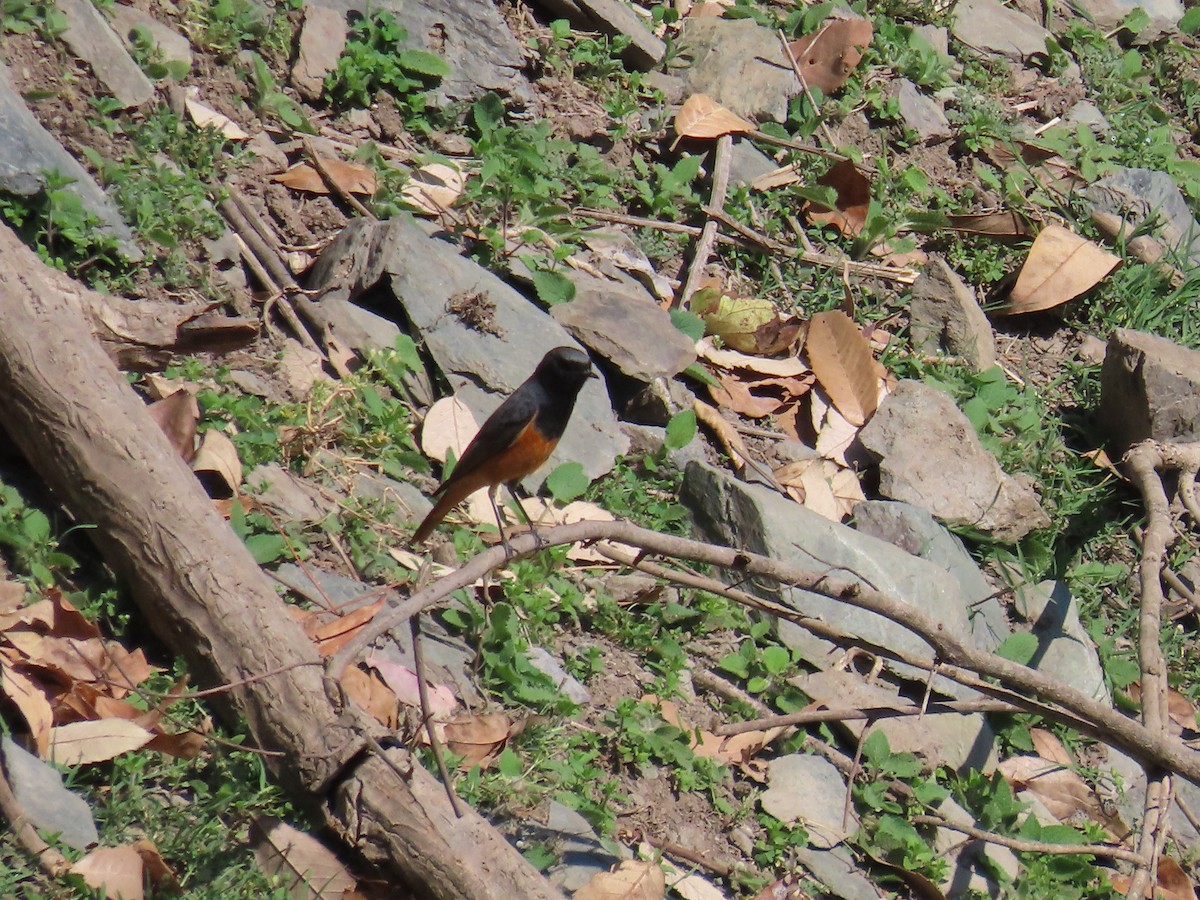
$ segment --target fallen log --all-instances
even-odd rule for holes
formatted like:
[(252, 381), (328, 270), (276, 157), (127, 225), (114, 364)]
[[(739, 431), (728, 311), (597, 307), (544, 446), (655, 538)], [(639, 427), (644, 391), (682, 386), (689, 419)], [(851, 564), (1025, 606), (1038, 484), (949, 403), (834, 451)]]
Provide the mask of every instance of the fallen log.
[(0, 227), (0, 418), (13, 442), (77, 521), (93, 524), (90, 534), (114, 571), (128, 586), (144, 618), (167, 648), (184, 659), (195, 682), (209, 686), (241, 682), (218, 697), (216, 710), (232, 723), (244, 723), (254, 746), (279, 754), (267, 758), (273, 774), (300, 801), (322, 809), (331, 827), (368, 860), (387, 866), (404, 885), (423, 897), (492, 900), (562, 896), (481, 817), (471, 811), (456, 819), (443, 788), (402, 747), (386, 750), (394, 769), (366, 747), (364, 732), (378, 740), (386, 735), (355, 706), (339, 711), (324, 692), (319, 656), (248, 552), (219, 514), (99, 344), (86, 311), (96, 297), (78, 285), (63, 291), (62, 275), (47, 268), (7, 227)]

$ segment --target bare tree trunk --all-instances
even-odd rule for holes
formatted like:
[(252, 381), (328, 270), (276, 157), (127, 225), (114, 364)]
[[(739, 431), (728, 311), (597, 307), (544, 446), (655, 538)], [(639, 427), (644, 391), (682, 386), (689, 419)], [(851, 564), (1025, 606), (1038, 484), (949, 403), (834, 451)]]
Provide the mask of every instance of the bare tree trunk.
[(317, 653), (275, 593), (271, 583), (221, 517), (100, 346), (83, 312), (91, 299), (83, 288), (64, 291), (61, 273), (51, 271), (6, 228), (0, 226), (0, 415), (11, 438), (77, 521), (96, 525), (92, 535), (114, 571), (127, 582), (143, 615), (160, 639), (185, 661), (199, 683), (215, 685), (298, 666), (225, 693), (218, 709), (231, 721), (244, 720), (255, 746), (283, 754), (269, 759), (277, 778), (303, 799), (323, 805), (333, 827), (366, 856), (389, 864), (404, 882), (423, 895), (441, 898), (545, 898), (561, 896), (476, 813), (456, 819), (438, 782), (401, 749), (388, 752), (407, 777), (405, 781), (363, 748), (363, 716), (355, 710), (340, 715), (326, 697)]

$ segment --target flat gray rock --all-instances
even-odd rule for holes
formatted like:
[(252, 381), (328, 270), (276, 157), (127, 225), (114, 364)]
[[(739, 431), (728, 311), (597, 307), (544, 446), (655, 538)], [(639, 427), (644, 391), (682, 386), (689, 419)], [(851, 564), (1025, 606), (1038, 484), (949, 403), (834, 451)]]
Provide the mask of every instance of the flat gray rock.
[(1109, 432), (1110, 457), (1117, 460), (1131, 445), (1147, 438), (1163, 441), (1196, 441), (1200, 436), (1200, 352), (1183, 347), (1165, 338), (1128, 329), (1117, 329), (1111, 335), (1101, 372), (1101, 394), (1100, 418)]
[[(1008, 848), (980, 841), (967, 840), (962, 832), (944, 828), (936, 828), (934, 838), (934, 851), (949, 862), (947, 874), (939, 886), (946, 897), (962, 897), (972, 895), (983, 897), (1001, 897), (1001, 891), (994, 874), (997, 868), (1005, 874), (1010, 882), (1015, 881), (1020, 872), (1020, 863), (1014, 852)], [(962, 807), (948, 796), (937, 808), (937, 812), (949, 823), (979, 828), (979, 823)]]
[(116, 3), (104, 12), (111, 22), (113, 29), (127, 46), (130, 44), (130, 35), (137, 28), (145, 29), (154, 41), (157, 48), (165, 61), (181, 62), (190, 67), (192, 63), (192, 52), (190, 43), (186, 37), (144, 11), (132, 6)]
[[(979, 50), (1002, 56), (1017, 62), (1024, 62), (1034, 57), (1046, 56), (1047, 39), (1054, 36), (1031, 18), (997, 0), (961, 0), (956, 4), (952, 33), (955, 38)], [(1062, 78), (1077, 81), (1080, 77), (1079, 67), (1072, 61)]]
[(98, 835), (89, 806), (81, 797), (64, 787), (61, 776), (58, 771), (21, 747), (6, 735), (0, 738), (0, 753), (3, 757), (4, 769), (18, 802), (27, 814), (31, 823), (41, 831), (58, 835), (58, 839), (68, 847), (81, 851), (98, 842)]
[(933, 355), (944, 353), (959, 356), (977, 371), (990, 368), (996, 360), (994, 332), (973, 291), (941, 256), (932, 254), (912, 288), (912, 300), (910, 306), (910, 329), (914, 345), (922, 354)]
[(113, 234), (120, 243), (120, 251), (125, 258), (137, 262), (144, 256), (136, 245), (131, 232), (107, 196), (86, 171), (34, 117), (19, 94), (13, 89), (6, 66), (0, 63), (0, 189), (26, 197), (38, 193), (45, 185), (44, 171), (55, 171), (74, 180), (68, 189), (79, 195), (84, 207), (100, 220), (102, 229)]
[[(453, 245), (430, 236), (411, 219), (400, 218), (381, 224), (359, 219), (349, 224), (323, 254), (313, 272), (312, 286), (328, 290), (317, 303), (344, 301), (383, 285), (399, 300), (412, 327), (453, 388), (481, 421), (530, 375), (545, 353), (557, 346), (578, 346), (559, 324), (499, 278), (459, 253)], [(628, 447), (628, 440), (618, 427), (602, 379), (594, 379), (583, 388), (569, 426), (549, 463), (522, 483), (536, 490), (555, 466), (564, 461), (579, 461), (590, 479), (605, 474)], [(490, 310), (490, 323), (472, 328), (447, 308), (452, 299), (470, 297)]]
[(1130, 13), (1139, 8), (1149, 17), (1149, 24), (1134, 36), (1134, 44), (1146, 44), (1166, 36), (1178, 33), (1177, 26), (1185, 11), (1184, 4), (1178, 0), (1078, 0), (1078, 10), (1095, 21), (1097, 27), (1106, 32), (1116, 28)]
[(1082, 191), (1084, 198), (1097, 209), (1126, 219), (1129, 232), (1139, 228), (1153, 218), (1154, 233), (1167, 249), (1177, 254), (1184, 268), (1200, 266), (1200, 226), (1171, 176), (1163, 172), (1139, 168), (1122, 168), (1099, 180)]
[(345, 47), (348, 29), (345, 17), (338, 11), (327, 6), (312, 4), (305, 7), (303, 24), (300, 33), (296, 58), (291, 71), (291, 82), (302, 97), (310, 101), (318, 99), (323, 94), (325, 77), (337, 69), (337, 63)]
[(548, 880), (565, 891), (573, 893), (581, 888), (596, 875), (608, 871), (623, 859), (610, 850), (611, 843), (602, 841), (583, 815), (551, 799), (545, 826), (527, 820), (521, 826), (521, 836), (526, 840), (549, 844), (560, 860), (547, 871)]
[[(689, 462), (686, 468), (680, 498), (692, 511), (697, 533), (709, 540), (769, 556), (817, 571), (829, 571), (875, 588), (926, 613), (941, 624), (944, 630), (968, 642), (973, 636), (958, 583), (942, 569), (886, 543), (829, 520), (762, 486), (740, 482), (724, 471), (701, 462)], [(753, 582), (747, 587), (759, 595), (826, 622), (866, 640), (928, 661), (934, 659), (926, 641), (883, 617), (814, 592)], [(780, 639), (801, 651), (812, 665), (825, 670), (834, 664), (838, 655), (832, 645), (791, 622), (778, 621)], [(934, 681), (935, 689), (957, 697), (974, 696), (972, 692), (938, 676)], [(898, 663), (885, 663), (891, 670), (924, 683), (926, 673)]]
[(859, 435), (862, 445), (880, 460), (880, 493), (887, 498), (908, 502), (925, 509), (940, 519), (983, 531), (998, 541), (1015, 542), (1034, 530), (1051, 524), (1032, 489), (1003, 472), (996, 460), (982, 446), (971, 424), (949, 396), (921, 382), (904, 380), (883, 402)]
[(822, 885), (826, 892), (819, 895), (834, 897), (844, 900), (878, 900), (886, 895), (865, 876), (856, 861), (853, 853), (843, 844), (824, 850), (813, 846), (793, 847), (789, 851), (798, 863)]
[(275, 463), (259, 465), (246, 476), (246, 486), (255, 493), (256, 500), (264, 505), (283, 522), (294, 522), (317, 523), (332, 512), (331, 501), (322, 496), (314, 486)]
[(775, 32), (748, 19), (736, 20), (712, 17), (685, 18), (676, 44), (691, 64), (681, 75), (685, 82), (685, 95), (702, 93), (741, 117), (756, 121), (770, 120), (781, 122), (786, 120), (789, 99), (802, 91)]
[(654, 68), (666, 53), (666, 44), (650, 31), (645, 20), (633, 11), (630, 5), (619, 0), (537, 0), (536, 4), (556, 18), (566, 18), (577, 28), (610, 36), (623, 35), (630, 39), (630, 44), (624, 55), (625, 62), (642, 71)]
[(1000, 645), (1011, 633), (1006, 613), (992, 586), (984, 577), (959, 538), (935, 520), (929, 512), (913, 505), (897, 501), (863, 501), (854, 507), (854, 528), (860, 532), (887, 542), (942, 569), (958, 583), (962, 601), (967, 609), (973, 638), (977, 647), (991, 651)]
[(921, 92), (915, 84), (907, 79), (899, 79), (896, 95), (904, 125), (917, 133), (923, 143), (937, 143), (951, 139), (954, 133), (942, 105), (936, 100)]
[(662, 377), (673, 377), (696, 361), (694, 343), (673, 325), (669, 314), (656, 303), (647, 292), (635, 290), (582, 273), (573, 273), (572, 280), (576, 286), (576, 297), (570, 302), (556, 305), (550, 309), (551, 316), (577, 340), (611, 363), (624, 374), (638, 381), (649, 382)]
[(425, 0), (419, 3), (408, 3), (403, 0), (317, 0), (319, 4), (342, 14), (389, 11), (406, 30), (413, 47), (419, 47), (440, 56), (451, 67), (451, 73), (429, 93), (435, 105), (475, 100), (490, 91), (506, 94), (524, 103), (533, 101), (532, 91), (522, 72), (525, 64), (523, 48), (511, 33), (496, 7), (489, 3), (469, 3), (462, 0)]
[(67, 27), (61, 36), (74, 54), (88, 63), (96, 77), (122, 105), (128, 108), (139, 106), (154, 96), (154, 86), (130, 56), (121, 40), (100, 11), (88, 0), (56, 0), (57, 9), (66, 17)]
[(759, 798), (764, 811), (785, 823), (800, 822), (808, 833), (810, 845), (826, 850), (841, 843), (857, 829), (858, 819), (852, 805), (844, 829), (843, 822), (848, 787), (839, 770), (822, 757), (805, 754), (792, 754), (772, 760), (769, 764), (766, 789)]
[(1111, 700), (1105, 680), (1103, 667), (1092, 639), (1079, 620), (1076, 600), (1063, 582), (1048, 581), (1033, 585), (1022, 586), (1014, 594), (1014, 609), (1030, 626), (1030, 630), (1038, 639), (1038, 649), (1027, 665), (1093, 698), (1111, 705)]

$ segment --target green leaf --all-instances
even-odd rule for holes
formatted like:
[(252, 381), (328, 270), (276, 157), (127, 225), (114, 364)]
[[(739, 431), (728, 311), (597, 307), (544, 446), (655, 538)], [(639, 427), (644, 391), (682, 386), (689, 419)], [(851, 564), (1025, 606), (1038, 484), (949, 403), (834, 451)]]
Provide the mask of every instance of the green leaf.
[(721, 659), (717, 664), (720, 669), (742, 678), (748, 677), (749, 671), (747, 661), (743, 655), (739, 653), (730, 653)]
[(719, 387), (721, 383), (701, 364), (698, 362), (692, 364), (683, 370), (682, 374), (710, 386)]
[(784, 671), (791, 663), (790, 653), (783, 647), (773, 645), (762, 649), (762, 661), (764, 666), (770, 674), (777, 675)]
[(280, 534), (252, 534), (245, 538), (245, 545), (260, 566), (288, 556), (290, 552), (286, 541)]
[(705, 334), (705, 324), (703, 319), (688, 310), (676, 308), (670, 311), (671, 322), (677, 329), (693, 341), (699, 341)]
[(546, 486), (555, 500), (560, 503), (566, 503), (577, 498), (585, 493), (591, 482), (580, 463), (572, 461), (563, 463), (556, 467), (546, 480)]
[(1193, 6), (1185, 12), (1178, 24), (1178, 28), (1183, 34), (1194, 35), (1200, 32), (1200, 6)]
[(394, 347), (397, 362), (407, 370), (413, 372), (420, 372), (423, 368), (416, 343), (412, 337), (406, 334), (400, 334), (395, 338)]
[(443, 78), (449, 75), (451, 70), (449, 65), (442, 59), (433, 54), (421, 50), (407, 49), (395, 54), (395, 62), (403, 69), (431, 78)]
[(539, 300), (548, 306), (552, 306), (573, 300), (576, 292), (576, 286), (567, 277), (558, 272), (544, 269), (538, 269), (532, 273), (532, 279), (535, 291)]
[(694, 438), (697, 432), (697, 422), (694, 410), (687, 409), (675, 414), (667, 424), (664, 445), (668, 451), (676, 451), (688, 445)]
[(1123, 689), (1140, 678), (1140, 670), (1137, 662), (1127, 657), (1111, 655), (1104, 658), (1103, 662), (1105, 673), (1114, 687), (1118, 689)]
[(496, 92), (490, 92), (482, 97), (474, 104), (472, 112), (475, 123), (482, 137), (487, 138), (502, 124), (505, 112), (503, 102)]
[(1036, 636), (1027, 632), (1019, 632), (1011, 635), (996, 648), (995, 653), (1002, 658), (1027, 666), (1038, 650), (1039, 642)]
[(497, 768), (501, 775), (508, 778), (519, 778), (523, 773), (523, 767), (519, 756), (510, 748), (506, 747), (501, 753), (497, 759)]
[(769, 685), (768, 679), (759, 676), (751, 677), (747, 682), (746, 687), (747, 692), (753, 694), (761, 693), (766, 690)]

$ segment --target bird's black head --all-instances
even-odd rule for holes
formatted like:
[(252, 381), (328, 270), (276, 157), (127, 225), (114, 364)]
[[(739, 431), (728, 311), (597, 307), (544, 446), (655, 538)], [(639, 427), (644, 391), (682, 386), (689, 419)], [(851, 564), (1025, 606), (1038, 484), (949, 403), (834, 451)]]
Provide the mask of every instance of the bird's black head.
[(570, 347), (558, 347), (548, 352), (539, 364), (535, 373), (536, 378), (546, 384), (552, 384), (567, 388), (572, 388), (577, 392), (589, 378), (596, 377), (589, 356), (581, 350)]

